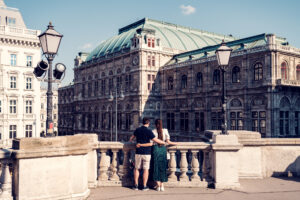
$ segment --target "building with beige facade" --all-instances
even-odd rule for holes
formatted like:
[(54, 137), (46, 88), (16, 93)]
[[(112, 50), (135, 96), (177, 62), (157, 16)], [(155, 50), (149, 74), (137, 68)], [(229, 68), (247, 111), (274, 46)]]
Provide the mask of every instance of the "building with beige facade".
[(2, 143), (6, 143), (17, 137), (39, 137), (40, 129), (40, 103), (41, 99), (40, 94), (40, 84), (33, 74), (33, 67), (37, 65), (41, 58), (41, 55), (38, 36), (41, 31), (28, 29), (25, 24), (19, 10), (15, 8), (11, 8), (6, 6), (3, 0), (0, 0), (0, 92), (0, 138)]
[[(299, 96), (300, 76), (300, 50), (289, 45), (286, 39), (277, 36), (273, 34), (262, 34), (241, 39), (173, 24), (146, 18), (119, 29), (119, 34), (103, 42), (90, 53), (79, 53), (75, 60), (74, 74), (73, 125), (73, 133), (93, 132), (98, 134), (102, 140), (115, 140), (116, 134), (119, 140), (126, 140), (140, 124), (142, 118), (146, 116), (152, 119), (152, 126), (155, 118), (162, 118), (172, 137), (177, 140), (193, 140), (197, 138), (206, 130), (218, 130), (222, 121), (221, 110), (221, 78), (215, 55), (215, 51), (223, 40), (233, 49), (226, 75), (227, 95), (227, 108), (228, 130), (250, 130), (259, 131), (263, 137), (299, 137), (299, 120), (300, 100)], [(60, 88), (62, 94), (65, 88)], [(122, 93), (125, 98), (120, 98)]]

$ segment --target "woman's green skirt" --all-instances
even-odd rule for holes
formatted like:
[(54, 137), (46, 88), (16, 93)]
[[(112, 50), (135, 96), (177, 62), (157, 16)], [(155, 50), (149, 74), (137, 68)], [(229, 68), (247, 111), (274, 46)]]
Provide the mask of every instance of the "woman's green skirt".
[(161, 146), (155, 145), (152, 150), (152, 172), (152, 177), (154, 181), (166, 182), (168, 181), (167, 172), (167, 151), (165, 146)]

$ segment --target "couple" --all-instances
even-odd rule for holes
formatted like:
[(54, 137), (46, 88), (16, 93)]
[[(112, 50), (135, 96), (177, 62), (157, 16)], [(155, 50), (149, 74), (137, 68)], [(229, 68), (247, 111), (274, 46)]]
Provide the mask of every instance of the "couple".
[[(138, 191), (138, 186), (139, 170), (143, 168), (143, 191), (149, 190), (147, 183), (149, 174), (150, 162), (152, 163), (151, 168), (151, 177), (156, 182), (157, 186), (156, 191), (164, 191), (163, 182), (167, 182), (167, 152), (165, 144), (174, 145), (178, 144), (170, 141), (170, 137), (167, 129), (162, 129), (162, 120), (159, 119), (155, 120), (155, 124), (156, 128), (152, 131), (148, 128), (150, 124), (150, 120), (147, 118), (143, 118), (143, 125), (135, 130), (134, 134), (129, 138), (131, 143), (135, 137), (136, 139), (136, 153), (135, 158), (134, 181), (135, 185), (134, 185), (133, 189)], [(152, 161), (151, 158), (151, 151), (152, 153)]]

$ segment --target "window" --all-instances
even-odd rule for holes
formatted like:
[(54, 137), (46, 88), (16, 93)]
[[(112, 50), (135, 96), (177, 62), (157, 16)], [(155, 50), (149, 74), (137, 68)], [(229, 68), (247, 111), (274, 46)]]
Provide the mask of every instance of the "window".
[(10, 59), (11, 66), (16, 66), (16, 54), (12, 54), (10, 55), (11, 61)]
[(27, 60), (26, 65), (27, 67), (31, 67), (32, 65), (32, 56), (27, 56)]
[(32, 137), (32, 125), (26, 125), (25, 133), (25, 137)]
[(280, 111), (280, 136), (290, 135), (289, 134), (289, 111)]
[[(103, 112), (101, 116), (102, 120), (101, 127), (103, 129), (105, 129), (106, 123), (105, 113)], [(104, 110), (104, 109), (103, 108), (103, 110)]]
[(202, 85), (202, 73), (200, 72), (198, 72), (196, 76), (196, 85), (197, 87), (201, 87)]
[(81, 128), (83, 128), (84, 129), (86, 125), (86, 122), (85, 124), (86, 120), (85, 118), (86, 118), (84, 114), (82, 114), (81, 123)]
[(254, 79), (255, 81), (262, 80), (263, 78), (263, 67), (261, 63), (258, 63), (254, 65)]
[(41, 103), (41, 109), (44, 109), (44, 105), (45, 104)]
[(26, 88), (27, 90), (31, 90), (32, 88), (32, 78), (31, 77), (27, 77), (26, 80)]
[(148, 66), (151, 66), (151, 57), (152, 56), (148, 55), (148, 61), (147, 59), (148, 63)]
[(187, 76), (186, 75), (182, 75), (181, 80), (181, 89), (186, 89), (187, 87)]
[(56, 114), (54, 114), (54, 119), (56, 119)]
[(155, 42), (154, 38), (152, 39), (153, 38), (149, 38), (147, 39), (148, 47), (150, 47), (154, 48), (155, 46)]
[(288, 79), (288, 69), (286, 61), (285, 63), (284, 61), (281, 65), (281, 79), (286, 80)]
[(239, 83), (240, 81), (240, 68), (236, 66), (236, 68), (235, 66), (232, 70), (232, 83)]
[(55, 109), (57, 108), (57, 104), (55, 102), (53, 105), (54, 110)]
[(152, 66), (155, 66), (155, 56), (152, 56)]
[(214, 69), (213, 78), (213, 85), (219, 85), (220, 83), (220, 70), (216, 69), (215, 71)]
[(155, 41), (156, 40), (152, 39), (152, 48), (156, 47), (155, 46)]
[(10, 88), (12, 89), (16, 89), (17, 80), (16, 82), (17, 79), (16, 76), (11, 76), (10, 79)]
[(195, 112), (195, 131), (198, 132), (203, 132), (205, 130), (204, 123), (204, 113), (202, 112)]
[(94, 83), (94, 96), (98, 96), (98, 81), (97, 79)]
[(117, 77), (117, 86), (118, 92), (121, 87), (122, 89), (122, 76), (118, 76), (120, 77)]
[(32, 101), (30, 100), (26, 100), (25, 104), (26, 102), (26, 109), (25, 110), (26, 114), (31, 114), (32, 112)]
[(101, 81), (101, 94), (104, 95), (105, 95), (105, 94), (106, 80), (104, 79), (102, 80)]
[(122, 115), (123, 114), (119, 113), (117, 115), (117, 129), (120, 130), (122, 129)]
[(299, 128), (300, 123), (299, 119), (300, 121), (300, 112), (298, 111), (296, 111), (295, 114), (295, 135), (299, 136), (300, 134), (300, 129), (299, 131), (300, 126)]
[(154, 81), (155, 79), (155, 75), (148, 74), (147, 78), (148, 82), (148, 91), (152, 91), (151, 90), (155, 91), (155, 85)]
[(109, 81), (109, 92), (111, 92), (113, 88), (113, 78), (110, 78)]
[(221, 130), (222, 120), (223, 122), (222, 116), (222, 112), (212, 112), (211, 114), (211, 118), (212, 130)]
[(126, 130), (130, 130), (131, 121), (131, 117), (130, 113), (126, 113), (126, 119), (125, 128)]
[(45, 127), (44, 126), (44, 123), (41, 123), (41, 128)]
[(129, 74), (125, 76), (125, 91), (129, 91), (131, 86), (132, 79), (131, 74)]
[(266, 133), (266, 112), (264, 111), (253, 111), (252, 114), (252, 131), (256, 131), (261, 133), (262, 137), (265, 137)]
[(296, 79), (299, 80), (300, 80), (300, 63), (298, 66), (297, 64), (296, 71)]
[(181, 112), (180, 115), (180, 130), (184, 131), (188, 131), (189, 130), (189, 126), (188, 121), (189, 123), (189, 117), (187, 112)]
[(89, 82), (88, 85), (88, 96), (90, 97), (92, 93), (92, 82)]
[(230, 112), (230, 130), (243, 130), (243, 113), (241, 112)]
[(85, 85), (86, 84), (82, 83), (82, 97), (85, 97)]
[(175, 130), (175, 114), (173, 113), (167, 113), (167, 129), (173, 131)]
[[(94, 128), (97, 129), (98, 129), (98, 128), (99, 124), (98, 126), (99, 117), (99, 113), (94, 113)], [(97, 110), (96, 108), (95, 110)]]
[(168, 79), (168, 90), (173, 90), (173, 79), (174, 78), (170, 77)]
[(88, 127), (88, 130), (91, 130), (92, 124), (92, 114), (88, 114), (88, 120), (87, 118), (88, 122), (87, 126), (88, 125), (87, 129)]
[(18, 137), (17, 136), (17, 126), (15, 125), (10, 125), (9, 128), (9, 137), (10, 139)]
[(10, 26), (16, 26), (16, 18), (8, 17), (7, 18), (7, 25)]
[(16, 105), (17, 104), (17, 100), (10, 100), (10, 105), (9, 110), (10, 108), (10, 114), (16, 114), (17, 109), (16, 111), (17, 108)]

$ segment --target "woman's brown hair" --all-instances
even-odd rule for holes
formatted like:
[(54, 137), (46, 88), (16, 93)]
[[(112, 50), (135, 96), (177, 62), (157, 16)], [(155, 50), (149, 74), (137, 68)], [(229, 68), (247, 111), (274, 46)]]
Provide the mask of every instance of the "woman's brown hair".
[(163, 135), (162, 124), (162, 120), (161, 119), (157, 119), (155, 120), (155, 124), (158, 134), (158, 139), (163, 140)]

